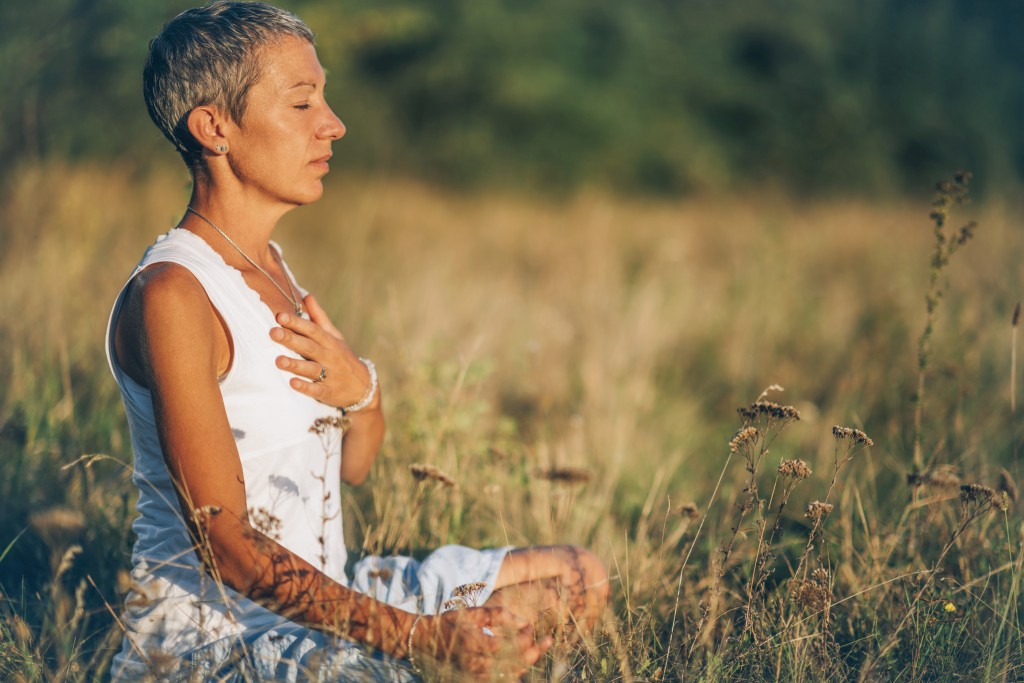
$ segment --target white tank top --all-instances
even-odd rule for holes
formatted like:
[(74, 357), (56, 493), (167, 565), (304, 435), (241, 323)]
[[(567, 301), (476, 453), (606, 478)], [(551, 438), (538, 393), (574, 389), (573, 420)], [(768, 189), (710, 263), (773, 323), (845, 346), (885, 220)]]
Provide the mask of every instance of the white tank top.
[[(288, 387), (289, 374), (275, 367), (275, 356), (292, 353), (269, 338), (269, 331), (276, 325), (272, 312), (245, 282), (240, 272), (227, 264), (201, 237), (183, 229), (172, 229), (147, 250), (131, 277), (153, 263), (172, 262), (187, 268), (203, 286), (208, 297), (225, 322), (233, 344), (232, 364), (219, 386), (245, 477), (246, 500), (253, 527), (263, 524), (269, 535), (336, 581), (348, 585), (344, 571), (346, 559), (340, 504), (341, 432), (329, 426), (321, 434), (311, 429), (318, 418), (337, 416), (338, 412)], [(114, 305), (107, 331), (107, 358), (122, 395), (128, 418), (134, 455), (133, 481), (139, 489), (138, 517), (132, 525), (137, 538), (132, 555), (132, 590), (128, 596), (123, 617), (128, 642), (118, 659), (138, 662), (140, 653), (158, 652), (179, 656), (220, 638), (276, 626), (286, 621), (212, 579), (201, 567), (183, 521), (178, 500), (161, 451), (150, 392), (133, 381), (118, 366), (113, 350), (113, 326), (124, 299), (124, 288)]]

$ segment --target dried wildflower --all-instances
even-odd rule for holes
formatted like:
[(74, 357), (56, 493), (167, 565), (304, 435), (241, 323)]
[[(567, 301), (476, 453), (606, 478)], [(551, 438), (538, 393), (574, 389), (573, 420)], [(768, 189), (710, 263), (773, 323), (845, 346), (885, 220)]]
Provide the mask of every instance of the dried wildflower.
[(250, 519), (250, 523), (253, 529), (274, 540), (280, 540), (280, 533), (282, 525), (282, 520), (265, 508), (261, 507), (259, 508), (250, 508), (248, 512)]
[(330, 430), (343, 430), (347, 425), (347, 420), (339, 414), (317, 418), (308, 431), (318, 435), (323, 435)]
[(734, 453), (738, 452), (746, 446), (754, 443), (760, 435), (759, 429), (749, 426), (738, 430), (729, 443), (730, 451)]
[(699, 509), (695, 502), (689, 502), (680, 506), (676, 511), (684, 518), (692, 520), (697, 518), (699, 515)]
[(826, 516), (831, 513), (834, 508), (834, 504), (818, 501), (814, 501), (808, 505), (805, 512), (805, 516), (813, 521), (818, 522)]
[(1003, 467), (1000, 472), (997, 488), (1000, 491), (1005, 493), (1010, 501), (1016, 502), (1019, 495), (1018, 487), (1009, 472)]
[(857, 445), (873, 446), (874, 442), (862, 430), (835, 425), (832, 429), (833, 436), (838, 441), (848, 440)]
[(455, 587), (452, 593), (454, 597), (469, 597), (475, 595), (486, 588), (487, 584), (484, 582), (473, 582)]
[(736, 410), (740, 417), (746, 421), (754, 421), (763, 416), (777, 420), (800, 420), (800, 414), (798, 410), (792, 406), (784, 406), (774, 402), (769, 401), (759, 400), (746, 407), (742, 407)]
[(907, 474), (907, 484), (914, 488), (922, 486), (938, 490), (957, 490), (961, 485), (961, 480), (952, 467), (948, 466), (938, 466), (938, 467), (920, 472), (911, 472)]
[(197, 507), (193, 512), (193, 518), (200, 529), (207, 529), (211, 519), (221, 514), (222, 510), (219, 506), (211, 505)]
[(469, 606), (468, 602), (463, 598), (459, 597), (455, 597), (444, 602), (442, 606), (442, 611), (448, 611), (468, 608)]
[(829, 585), (829, 576), (827, 570), (820, 568), (813, 571), (809, 579), (794, 579), (791, 583), (791, 599), (800, 606), (813, 612), (823, 612), (831, 605), (832, 594)]
[(798, 459), (785, 459), (780, 462), (778, 469), (778, 473), (784, 477), (792, 477), (798, 480), (805, 479), (811, 475), (811, 470), (805, 461)]
[(449, 475), (433, 465), (427, 464), (411, 464), (409, 467), (410, 472), (415, 479), (420, 482), (428, 480), (436, 481), (447, 487), (451, 488), (457, 485), (456, 481)]
[(995, 490), (983, 485), (974, 483), (975, 484), (965, 484), (961, 486), (960, 495), (961, 501), (966, 504), (971, 503), (978, 503), (979, 505), (992, 504), (996, 501), (998, 497)]
[(535, 476), (553, 482), (572, 484), (583, 483), (589, 481), (593, 478), (593, 474), (589, 471), (581, 468), (565, 467), (552, 467), (548, 469), (541, 469), (535, 470)]

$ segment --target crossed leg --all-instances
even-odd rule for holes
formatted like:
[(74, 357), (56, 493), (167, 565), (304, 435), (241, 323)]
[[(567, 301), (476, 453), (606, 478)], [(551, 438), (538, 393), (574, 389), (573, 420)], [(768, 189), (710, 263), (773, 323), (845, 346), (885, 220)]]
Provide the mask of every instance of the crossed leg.
[(523, 547), (511, 551), (504, 561), (495, 583), (495, 590), (484, 605), (505, 607), (531, 620), (536, 634), (552, 633), (558, 641), (574, 640), (593, 629), (609, 598), (610, 586), (607, 570), (597, 556), (585, 549), (569, 545)]

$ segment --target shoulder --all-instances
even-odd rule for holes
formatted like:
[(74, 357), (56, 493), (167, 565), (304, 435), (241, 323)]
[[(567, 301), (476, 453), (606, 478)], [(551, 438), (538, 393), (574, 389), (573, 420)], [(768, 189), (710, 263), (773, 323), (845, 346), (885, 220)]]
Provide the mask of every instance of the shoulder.
[(152, 371), (154, 363), (159, 364), (161, 359), (180, 358), (185, 353), (192, 361), (215, 364), (219, 355), (218, 321), (203, 286), (187, 268), (176, 263), (160, 262), (148, 266), (134, 277), (126, 293), (122, 316), (118, 322), (119, 360), (124, 353), (123, 364), (133, 378), (141, 379)]
[(141, 306), (146, 312), (147, 316), (152, 315), (157, 318), (163, 317), (172, 311), (188, 312), (193, 309), (202, 310), (202, 304), (209, 304), (205, 291), (198, 279), (184, 266), (170, 262), (160, 262), (148, 266), (135, 277), (127, 294), (129, 307)]

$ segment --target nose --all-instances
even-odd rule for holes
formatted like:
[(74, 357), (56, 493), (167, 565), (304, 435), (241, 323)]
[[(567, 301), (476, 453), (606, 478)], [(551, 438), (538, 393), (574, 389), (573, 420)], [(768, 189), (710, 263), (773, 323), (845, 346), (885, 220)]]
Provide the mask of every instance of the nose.
[(346, 132), (346, 126), (327, 104), (326, 111), (326, 119), (319, 132), (321, 138), (335, 140), (342, 138)]

